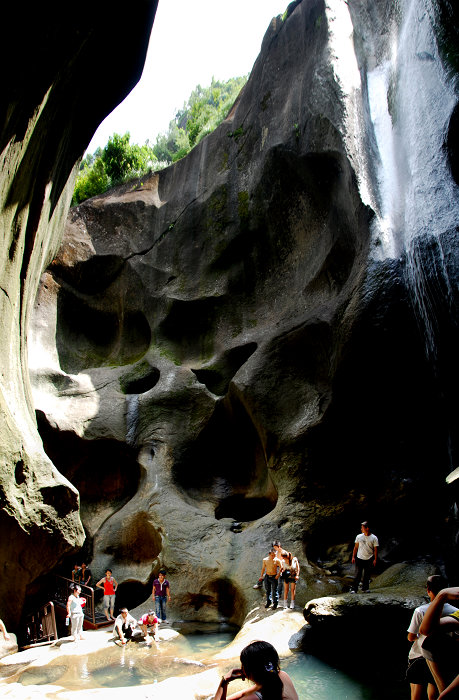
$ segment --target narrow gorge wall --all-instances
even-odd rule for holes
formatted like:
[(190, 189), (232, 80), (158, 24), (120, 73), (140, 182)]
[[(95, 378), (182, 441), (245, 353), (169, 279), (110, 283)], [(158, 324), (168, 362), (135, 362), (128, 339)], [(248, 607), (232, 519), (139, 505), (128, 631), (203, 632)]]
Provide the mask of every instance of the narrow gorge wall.
[[(70, 212), (62, 246), (41, 280), (31, 332), (29, 361), (40, 428), (48, 456), (81, 494), (81, 517), (87, 534), (86, 553), (98, 574), (110, 566), (121, 583), (120, 596), (129, 606), (144, 602), (160, 564), (167, 567), (179, 616), (240, 621), (256, 594), (251, 587), (273, 536), (299, 555), (304, 567), (298, 600), (343, 589), (342, 579), (328, 575), (321, 563), (332, 560), (344, 575), (349, 546), (363, 517), (373, 519), (386, 562), (427, 557), (446, 564), (451, 573), (455, 524), (450, 515), (455, 492), (446, 491), (445, 477), (457, 461), (457, 222), (457, 114), (458, 16), (449, 3), (414, 0), (369, 2), (302, 0), (272, 21), (246, 87), (225, 122), (176, 165), (85, 202)], [(415, 537), (406, 527), (407, 516), (416, 520)]]
[(79, 514), (78, 491), (56, 468), (45, 453), (37, 429), (29, 382), (27, 358), (28, 323), (41, 273), (52, 259), (61, 238), (73, 188), (75, 164), (82, 155), (99, 123), (131, 89), (140, 77), (157, 2), (138, 2), (135, 17), (107, 13), (88, 3), (80, 4), (70, 20), (52, 2), (2, 7), (0, 52), (3, 74), (0, 108), (1, 174), (0, 178), (2, 261), (0, 274), (1, 364), (0, 387), (0, 567), (0, 614), (8, 626), (17, 624), (27, 585), (43, 572), (49, 570), (65, 552), (82, 545), (84, 536)]

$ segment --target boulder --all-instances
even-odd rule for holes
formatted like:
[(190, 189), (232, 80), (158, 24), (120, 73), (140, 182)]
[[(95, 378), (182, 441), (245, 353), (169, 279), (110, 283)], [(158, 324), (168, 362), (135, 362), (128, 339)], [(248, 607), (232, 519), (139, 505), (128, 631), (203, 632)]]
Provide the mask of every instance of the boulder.
[[(304, 630), (300, 641), (301, 647), (305, 652), (313, 654), (340, 668), (358, 668), (358, 676), (360, 680), (374, 681), (378, 676), (385, 680), (389, 674), (393, 679), (402, 678), (410, 645), (407, 641), (407, 631), (414, 609), (429, 601), (425, 591), (427, 577), (435, 572), (434, 566), (417, 562), (395, 564), (373, 580), (369, 593), (345, 594), (312, 599), (304, 607), (303, 614), (308, 625)], [(359, 663), (371, 648), (371, 658), (390, 660), (390, 668)]]

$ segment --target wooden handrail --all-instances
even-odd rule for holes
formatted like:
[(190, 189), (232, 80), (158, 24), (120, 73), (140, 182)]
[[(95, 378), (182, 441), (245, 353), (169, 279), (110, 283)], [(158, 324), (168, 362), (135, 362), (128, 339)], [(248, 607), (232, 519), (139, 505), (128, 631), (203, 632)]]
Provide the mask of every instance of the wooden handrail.
[(36, 611), (27, 615), (26, 620), (26, 626), (25, 635), (27, 642), (27, 647), (49, 644), (58, 639), (58, 636), (53, 602), (51, 601), (42, 606)]

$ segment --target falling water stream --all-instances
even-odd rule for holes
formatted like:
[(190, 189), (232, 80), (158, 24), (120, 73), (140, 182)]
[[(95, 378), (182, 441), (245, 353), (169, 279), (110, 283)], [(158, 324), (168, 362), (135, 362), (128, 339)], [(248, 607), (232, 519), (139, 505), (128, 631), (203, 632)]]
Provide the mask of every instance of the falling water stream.
[[(388, 39), (385, 59), (367, 75), (371, 124), (377, 147), (377, 188), (379, 196), (379, 222), (382, 245), (379, 251), (385, 257), (395, 257), (404, 252), (406, 256), (406, 280), (419, 326), (425, 338), (425, 348), (430, 360), (435, 362), (437, 327), (436, 308), (439, 303), (449, 308), (453, 297), (442, 242), (443, 234), (455, 231), (459, 217), (458, 189), (452, 177), (445, 147), (450, 119), (457, 101), (454, 82), (441, 58), (435, 29), (435, 3), (431, 0), (404, 0), (400, 3), (401, 13), (396, 37), (391, 33)], [(430, 256), (424, 251), (429, 240), (432, 252)]]

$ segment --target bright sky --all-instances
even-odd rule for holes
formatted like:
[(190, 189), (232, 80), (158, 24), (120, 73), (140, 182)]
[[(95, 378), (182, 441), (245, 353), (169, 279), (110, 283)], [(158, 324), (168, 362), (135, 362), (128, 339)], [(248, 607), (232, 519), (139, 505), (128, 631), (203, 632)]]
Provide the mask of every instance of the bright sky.
[(143, 144), (148, 138), (153, 145), (158, 133), (166, 132), (169, 124), (198, 83), (203, 87), (210, 85), (212, 76), (222, 81), (249, 73), (259, 53), (263, 37), (273, 16), (284, 13), (289, 0), (232, 0), (226, 3), (215, 0), (160, 0), (151, 36), (149, 49), (143, 74), (138, 84), (121, 104), (101, 124), (88, 147), (89, 152), (105, 145), (112, 134), (130, 132), (132, 143)]

